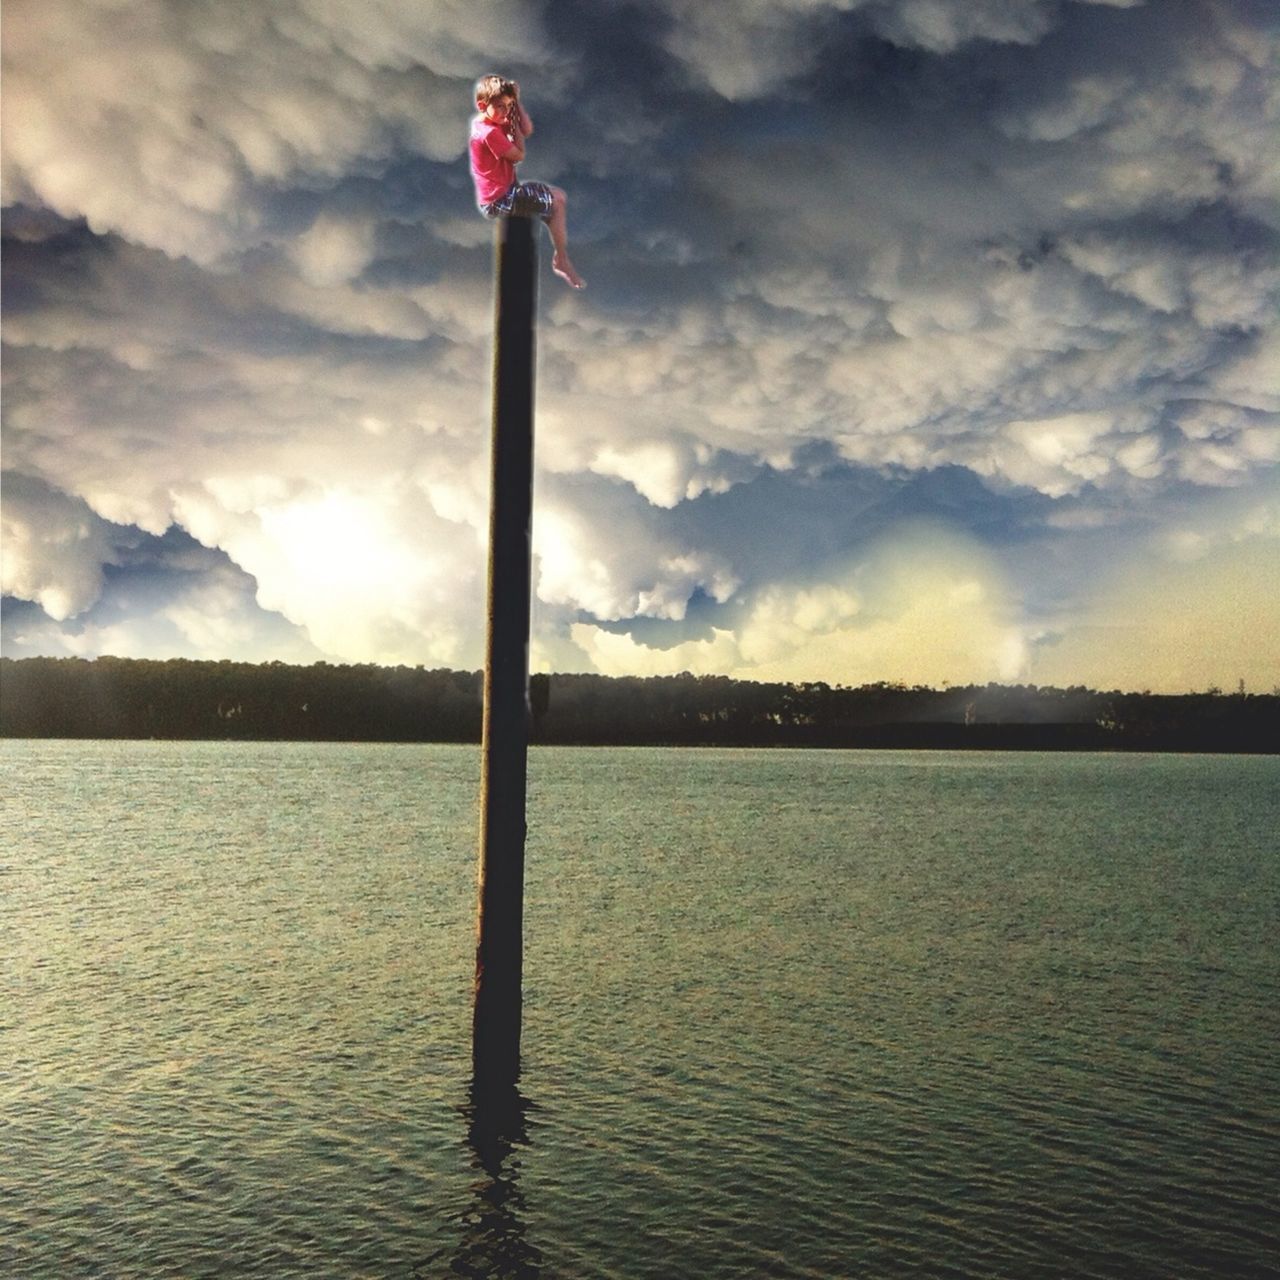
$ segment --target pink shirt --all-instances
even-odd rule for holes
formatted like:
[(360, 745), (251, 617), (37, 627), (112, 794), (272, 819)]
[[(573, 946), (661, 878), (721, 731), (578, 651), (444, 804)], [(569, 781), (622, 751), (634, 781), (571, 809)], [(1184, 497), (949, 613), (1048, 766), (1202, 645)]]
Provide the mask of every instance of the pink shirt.
[(488, 204), (498, 199), (508, 191), (515, 182), (515, 165), (504, 156), (514, 146), (504, 129), (480, 115), (472, 120), (470, 132), (470, 161), (478, 206)]

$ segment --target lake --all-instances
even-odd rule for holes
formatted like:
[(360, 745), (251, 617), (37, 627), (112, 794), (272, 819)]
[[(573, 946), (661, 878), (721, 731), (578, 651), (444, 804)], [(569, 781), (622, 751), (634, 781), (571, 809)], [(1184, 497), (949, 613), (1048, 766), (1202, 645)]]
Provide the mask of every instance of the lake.
[(479, 750), (450, 746), (1, 741), (0, 1273), (17, 1277), (694, 1277), (1274, 1277), (1280, 1188), (1280, 757), (546, 748), (531, 752), (522, 1080), (507, 1110), (477, 1114), (468, 1097)]

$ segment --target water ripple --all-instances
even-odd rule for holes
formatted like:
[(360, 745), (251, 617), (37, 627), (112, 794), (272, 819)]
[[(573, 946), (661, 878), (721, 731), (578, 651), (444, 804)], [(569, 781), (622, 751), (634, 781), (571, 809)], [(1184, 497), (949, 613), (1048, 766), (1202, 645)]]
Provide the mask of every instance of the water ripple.
[(2, 743), (13, 784), (0, 819), (21, 837), (4, 870), (5, 979), (0, 1007), (0, 1274), (28, 1277), (626, 1277), (1010, 1277), (1257, 1277), (1274, 1274), (1280, 1097), (1277, 1079), (1280, 778), (1272, 760), (741, 752), (535, 751), (528, 867), (525, 1056), (519, 1091), (499, 1106), (468, 1091), (476, 759), (456, 748)]

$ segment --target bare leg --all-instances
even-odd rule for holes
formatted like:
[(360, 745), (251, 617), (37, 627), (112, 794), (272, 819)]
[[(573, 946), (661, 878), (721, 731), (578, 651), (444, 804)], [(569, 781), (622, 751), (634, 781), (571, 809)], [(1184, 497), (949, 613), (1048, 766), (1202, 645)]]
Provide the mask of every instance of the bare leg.
[(553, 208), (548, 224), (548, 229), (552, 239), (554, 248), (552, 263), (553, 272), (573, 287), (579, 289), (585, 288), (585, 282), (576, 272), (569, 258), (567, 246), (566, 206), (567, 200), (564, 192), (558, 188), (553, 188)]

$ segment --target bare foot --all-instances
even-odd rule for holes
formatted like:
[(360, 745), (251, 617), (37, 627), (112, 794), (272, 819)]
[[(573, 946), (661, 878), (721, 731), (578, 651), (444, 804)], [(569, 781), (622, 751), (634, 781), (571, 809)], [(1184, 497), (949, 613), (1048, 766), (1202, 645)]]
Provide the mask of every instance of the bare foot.
[(585, 281), (578, 276), (567, 256), (558, 253), (553, 256), (552, 263), (553, 272), (575, 289), (582, 289), (586, 287)]

